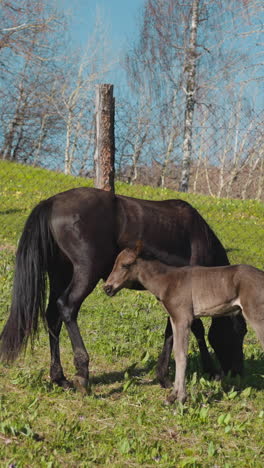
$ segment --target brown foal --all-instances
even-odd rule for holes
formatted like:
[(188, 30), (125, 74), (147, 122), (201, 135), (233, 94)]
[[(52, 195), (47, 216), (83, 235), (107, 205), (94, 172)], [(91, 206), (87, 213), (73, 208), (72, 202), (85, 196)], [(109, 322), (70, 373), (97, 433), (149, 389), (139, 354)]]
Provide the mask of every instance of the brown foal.
[(139, 281), (142, 285), (159, 299), (169, 314), (173, 332), (173, 349), (176, 366), (176, 372), (173, 390), (168, 398), (168, 402), (172, 403), (177, 399), (181, 402), (186, 401), (186, 386), (185, 381), (189, 336), (192, 321), (196, 318), (206, 316), (215, 317), (227, 315), (233, 315), (241, 311), (244, 317), (252, 326), (264, 349), (264, 272), (248, 265), (237, 265), (217, 267), (188, 266), (179, 268), (165, 265), (157, 260), (143, 259), (141, 255), (142, 246), (138, 245), (134, 250), (127, 248), (118, 255), (113, 268), (104, 286), (104, 291), (111, 297), (123, 288), (128, 286), (130, 281)]

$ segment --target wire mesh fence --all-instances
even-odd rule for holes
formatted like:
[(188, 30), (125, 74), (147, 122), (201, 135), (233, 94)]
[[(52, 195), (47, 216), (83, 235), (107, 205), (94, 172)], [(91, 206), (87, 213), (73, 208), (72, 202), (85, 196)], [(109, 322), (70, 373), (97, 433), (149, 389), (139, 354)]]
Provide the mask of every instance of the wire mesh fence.
[[(188, 191), (192, 193), (200, 193), (213, 196), (230, 198), (264, 200), (264, 112), (260, 105), (251, 109), (248, 104), (243, 107), (241, 103), (226, 103), (221, 106), (197, 104), (195, 108), (191, 141), (190, 175)], [(116, 152), (116, 177), (124, 182), (145, 184), (178, 190), (180, 185), (181, 169), (183, 153), (184, 117), (185, 104), (183, 96), (179, 96), (175, 109), (168, 104), (163, 108), (154, 107), (148, 108), (140, 102), (130, 107), (127, 101), (116, 100), (116, 119), (115, 130)], [(31, 115), (31, 108), (19, 111), (14, 115), (7, 110), (2, 117), (3, 126), (0, 135), (0, 159), (7, 161), (18, 162), (37, 167), (41, 167), (76, 176), (94, 177), (95, 127), (94, 97), (92, 92), (89, 99), (89, 111), (82, 113), (76, 111), (69, 120), (52, 114)]]
[[(263, 132), (264, 114), (262, 110), (252, 112), (248, 107), (242, 109), (242, 104), (210, 107), (198, 104), (195, 109), (192, 132), (189, 189), (188, 193), (176, 193), (180, 183), (184, 125), (184, 110), (183, 101), (178, 103), (170, 119), (164, 109), (152, 109), (149, 115), (145, 107), (139, 112), (137, 105), (128, 112), (127, 103), (116, 101), (116, 192), (141, 198), (163, 199), (168, 198), (184, 198), (197, 208), (213, 228), (228, 251), (232, 263), (248, 263), (264, 268), (264, 204), (264, 136)], [(1, 138), (2, 148), (0, 155), (1, 223), (2, 232), (0, 236), (2, 245), (14, 245), (18, 238), (25, 220), (33, 206), (39, 201), (63, 190), (82, 185), (93, 185), (94, 173), (95, 133), (94, 116), (91, 111), (86, 117), (74, 114), (70, 127), (61, 121), (53, 127), (54, 116), (44, 116), (31, 122), (17, 114), (5, 124)]]
[[(189, 193), (200, 193), (219, 197), (264, 200), (264, 136), (263, 132), (264, 120), (264, 112), (259, 109), (259, 113), (244, 112), (240, 115), (240, 109), (235, 110), (232, 106), (209, 108), (201, 105), (196, 108), (192, 130)], [(169, 125), (163, 130), (167, 136), (163, 140), (159, 132), (160, 126), (152, 121), (148, 136), (143, 131), (140, 142), (137, 136), (137, 143), (129, 153), (128, 143), (123, 154), (118, 157), (120, 179), (171, 188), (179, 190), (181, 171), (181, 165), (183, 153), (184, 115), (184, 102), (177, 109), (177, 120), (173, 126)], [(146, 122), (142, 125), (146, 127)]]

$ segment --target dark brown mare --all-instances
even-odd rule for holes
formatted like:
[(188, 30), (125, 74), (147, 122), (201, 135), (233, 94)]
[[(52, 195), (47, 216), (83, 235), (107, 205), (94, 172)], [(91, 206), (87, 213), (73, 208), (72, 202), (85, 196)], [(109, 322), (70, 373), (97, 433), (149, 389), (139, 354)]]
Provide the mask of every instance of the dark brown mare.
[(141, 244), (135, 249), (126, 248), (118, 255), (112, 271), (105, 283), (104, 290), (109, 296), (113, 296), (131, 281), (138, 281), (161, 301), (169, 315), (173, 331), (173, 348), (176, 365), (176, 371), (173, 391), (167, 400), (171, 404), (176, 398), (181, 402), (186, 401), (186, 393), (185, 376), (187, 361), (189, 334), (194, 319), (202, 316), (218, 317), (237, 313), (241, 311), (244, 317), (250, 324), (256, 333), (264, 350), (264, 272), (248, 265), (233, 265), (213, 267), (195, 266), (190, 266), (178, 268), (166, 265), (156, 260), (149, 261), (141, 257), (143, 252)]
[[(27, 342), (30, 336), (32, 341), (36, 335), (40, 315), (47, 323), (49, 334), (51, 357), (50, 377), (52, 381), (66, 388), (70, 385), (64, 375), (60, 360), (59, 337), (62, 323), (65, 323), (73, 349), (76, 374), (74, 384), (81, 389), (86, 389), (89, 378), (89, 357), (84, 345), (77, 323), (77, 315), (83, 301), (93, 290), (100, 279), (106, 279), (111, 271), (118, 253), (126, 247), (133, 246), (138, 238), (142, 239), (146, 247), (163, 262), (178, 265), (179, 257), (186, 263), (193, 265), (226, 265), (228, 261), (225, 250), (218, 239), (202, 217), (192, 206), (182, 200), (146, 201), (112, 194), (101, 190), (90, 188), (77, 188), (56, 195), (40, 203), (35, 207), (27, 220), (18, 246), (11, 308), (9, 317), (1, 336), (0, 354), (3, 359), (14, 360)], [(226, 318), (213, 320), (209, 333), (209, 338), (224, 371), (237, 373), (242, 371), (243, 361), (242, 342), (246, 331), (244, 319), (237, 319)], [(161, 385), (167, 386), (167, 374), (172, 345), (172, 328), (168, 321), (165, 336), (164, 346), (158, 363), (157, 374)], [(201, 320), (195, 320), (192, 327), (200, 348), (204, 370), (209, 373), (213, 373), (213, 367), (205, 342), (203, 326)], [(48, 273), (50, 288), (49, 302), (46, 310), (46, 273)], [(135, 283), (130, 287), (143, 289), (139, 284)]]

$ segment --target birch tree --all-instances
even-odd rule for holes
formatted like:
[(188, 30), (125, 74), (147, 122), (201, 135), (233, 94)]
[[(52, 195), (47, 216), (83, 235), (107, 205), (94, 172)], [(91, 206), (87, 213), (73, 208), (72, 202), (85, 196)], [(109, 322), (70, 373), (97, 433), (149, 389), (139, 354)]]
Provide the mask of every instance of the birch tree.
[[(43, 34), (47, 37), (56, 29), (58, 29), (58, 25), (61, 18), (54, 10), (51, 14), (46, 7), (44, 0), (2, 0), (0, 7), (1, 14), (0, 39), (0, 51), (11, 51), (13, 56), (27, 57), (31, 54), (31, 60), (45, 60), (45, 52), (46, 40), (43, 40), (38, 43), (38, 48), (36, 48), (36, 35), (44, 37)], [(10, 60), (5, 61), (1, 60), (0, 66), (8, 72), (9, 71)], [(4, 58), (9, 58), (6, 54)], [(34, 47), (31, 46), (34, 42)]]
[[(0, 90), (1, 104), (1, 112), (3, 124), (0, 134), (1, 150), (1, 156), (6, 159), (32, 163), (34, 159), (39, 160), (40, 152), (47, 134), (49, 119), (48, 102), (44, 97), (51, 94), (51, 90), (54, 80), (54, 71), (59, 65), (59, 54), (61, 50), (61, 39), (64, 28), (64, 23), (61, 16), (51, 8), (42, 0), (35, 1), (31, 0), (11, 0), (2, 2), (0, 6), (3, 19), (0, 29), (0, 74), (1, 86)], [(57, 129), (54, 117), (52, 126)]]
[(192, 134), (193, 116), (195, 103), (196, 77), (197, 47), (197, 35), (199, 20), (199, 0), (193, 0), (191, 11), (191, 19), (189, 43), (187, 48), (185, 70), (187, 75), (186, 84), (186, 99), (184, 123), (183, 149), (182, 168), (179, 190), (183, 192), (187, 192), (189, 188), (190, 170), (192, 151)]
[[(210, 114), (218, 107), (223, 109), (229, 106), (229, 96), (232, 91), (235, 100), (241, 83), (260, 80), (261, 58), (257, 53), (258, 41), (254, 46), (254, 40), (260, 37), (262, 27), (258, 19), (261, 11), (263, 15), (263, 4), (257, 0), (250, 2), (243, 0), (233, 0), (229, 2), (222, 0), (191, 0), (184, 2), (176, 0), (147, 0), (143, 12), (143, 19), (140, 29), (140, 39), (137, 45), (127, 54), (126, 63), (129, 84), (134, 91), (145, 82), (150, 90), (150, 94), (156, 105), (164, 109), (164, 103), (173, 102), (173, 93), (177, 89), (178, 97), (175, 112), (171, 112), (171, 120), (170, 127), (173, 128), (173, 115), (180, 115), (179, 130), (181, 142), (181, 155), (177, 144), (173, 149), (173, 158), (182, 163), (175, 166), (175, 179), (179, 180), (179, 189), (187, 192), (190, 188), (190, 178), (192, 166), (200, 153), (196, 143), (194, 144), (194, 127), (196, 137), (199, 124), (199, 115), (205, 106), (208, 110), (208, 125), (210, 125)], [(164, 92), (164, 82), (169, 81), (171, 95), (170, 100)], [(253, 47), (243, 47), (243, 40), (252, 36)], [(245, 86), (243, 99), (249, 98), (248, 86)], [(167, 152), (163, 150), (165, 166)], [(211, 160), (209, 153), (207, 160), (210, 165)], [(158, 139), (161, 133), (157, 132)]]

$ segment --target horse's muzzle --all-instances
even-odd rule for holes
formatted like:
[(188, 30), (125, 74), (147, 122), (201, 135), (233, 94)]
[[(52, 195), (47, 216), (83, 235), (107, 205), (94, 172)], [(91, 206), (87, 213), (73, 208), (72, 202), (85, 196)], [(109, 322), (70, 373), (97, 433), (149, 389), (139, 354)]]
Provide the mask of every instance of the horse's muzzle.
[(112, 285), (105, 285), (104, 287), (103, 285), (104, 292), (109, 296), (113, 296), (115, 295), (115, 291)]

